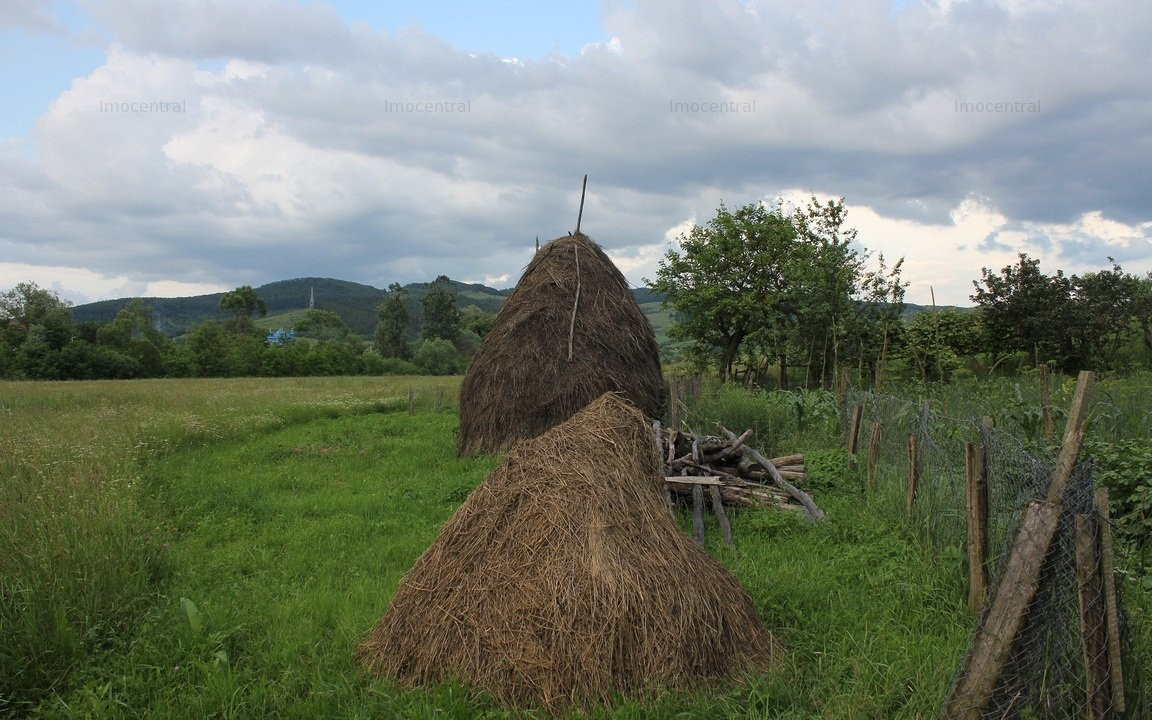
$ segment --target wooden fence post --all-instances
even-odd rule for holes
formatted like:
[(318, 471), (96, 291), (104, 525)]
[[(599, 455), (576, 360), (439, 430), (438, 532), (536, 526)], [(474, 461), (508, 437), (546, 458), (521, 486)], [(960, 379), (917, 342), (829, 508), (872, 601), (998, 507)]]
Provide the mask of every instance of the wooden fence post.
[(867, 471), (866, 490), (869, 497), (871, 496), (874, 486), (875, 468), (880, 444), (882, 440), (883, 432), (883, 425), (879, 423), (873, 425), (869, 445), (867, 463)]
[(918, 492), (919, 476), (917, 437), (916, 433), (908, 433), (907, 438), (908, 476), (907, 499), (907, 514), (911, 517), (913, 513)]
[(1097, 516), (1093, 514), (1078, 514), (1075, 518), (1075, 550), (1081, 633), (1085, 676), (1085, 716), (1090, 720), (1103, 720), (1110, 717), (1111, 693), (1109, 687), (1108, 655), (1104, 595), (1102, 580)]
[(1040, 372), (1041, 396), (1041, 405), (1043, 425), (1043, 432), (1045, 437), (1052, 437), (1055, 433), (1050, 396), (1050, 376), (1048, 364), (1041, 364), (1039, 368)]
[(413, 414), (414, 410), (414, 389), (411, 384), (408, 390), (408, 414)]
[(977, 615), (982, 610), (987, 590), (988, 576), (987, 554), (988, 548), (988, 536), (987, 532), (988, 514), (987, 497), (983, 464), (983, 448), (972, 443), (966, 443), (965, 450), (967, 515), (967, 537), (969, 592), (969, 611)]
[(848, 452), (852, 463), (855, 464), (858, 449), (859, 433), (862, 419), (863, 407), (858, 404), (853, 407), (849, 429), (848, 442)]
[(1100, 519), (1100, 542), (1105, 609), (1108, 637), (1108, 651), (1111, 687), (1112, 691), (1112, 711), (1120, 715), (1126, 711), (1125, 691), (1115, 577), (1114, 552), (1108, 489), (1101, 487), (1096, 490), (1095, 498), (1097, 511)]

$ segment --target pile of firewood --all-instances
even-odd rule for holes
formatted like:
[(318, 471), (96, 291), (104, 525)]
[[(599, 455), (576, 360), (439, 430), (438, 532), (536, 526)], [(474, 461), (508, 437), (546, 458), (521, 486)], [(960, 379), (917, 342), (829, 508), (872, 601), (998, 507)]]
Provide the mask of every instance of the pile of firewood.
[(769, 459), (746, 444), (752, 434), (751, 429), (737, 435), (718, 424), (722, 436), (702, 436), (693, 432), (662, 428), (657, 422), (653, 427), (664, 464), (665, 486), (669, 494), (692, 496), (697, 523), (697, 538), (702, 539), (702, 517), (703, 495), (707, 492), (711, 497), (713, 509), (728, 541), (731, 533), (722, 505), (763, 506), (804, 512), (811, 520), (823, 520), (824, 514), (808, 494), (797, 486), (805, 484), (806, 472), (803, 455), (791, 455)]

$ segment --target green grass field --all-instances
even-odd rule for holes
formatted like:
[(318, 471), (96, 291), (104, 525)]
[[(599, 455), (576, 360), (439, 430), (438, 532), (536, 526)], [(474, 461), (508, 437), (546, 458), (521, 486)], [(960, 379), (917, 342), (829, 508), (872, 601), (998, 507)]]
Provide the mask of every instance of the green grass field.
[[(498, 461), (455, 457), (457, 378), (304, 378), (0, 384), (0, 411), (8, 426), (0, 448), (0, 713), (46, 717), (316, 717), (491, 718), (520, 717), (456, 686), (406, 691), (364, 676), (353, 661), (354, 648), (381, 617), (401, 578), (459, 504)], [(810, 479), (829, 521), (815, 526), (786, 513), (750, 509), (734, 516), (735, 548), (724, 547), (710, 524), (708, 549), (734, 572), (755, 599), (763, 620), (789, 647), (788, 661), (774, 674), (696, 694), (627, 699), (592, 716), (627, 718), (935, 718), (972, 629), (962, 579), (953, 559), (940, 556), (862, 503), (858, 477), (832, 439), (809, 427), (786, 438), (791, 450), (808, 452)]]

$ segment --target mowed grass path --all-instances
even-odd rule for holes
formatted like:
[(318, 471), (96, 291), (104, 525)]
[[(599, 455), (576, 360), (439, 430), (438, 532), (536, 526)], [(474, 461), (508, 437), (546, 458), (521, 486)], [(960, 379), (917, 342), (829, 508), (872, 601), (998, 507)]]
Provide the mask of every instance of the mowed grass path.
[[(210, 440), (171, 441), (175, 449), (148, 460), (131, 486), (134, 509), (152, 535), (162, 538), (146, 603), (135, 605), (118, 641), (86, 649), (56, 694), (41, 701), (37, 714), (46, 717), (373, 717), (430, 718), (517, 717), (458, 687), (404, 691), (364, 676), (353, 661), (356, 645), (379, 619), (402, 576), (464, 498), (495, 464), (496, 459), (462, 460), (454, 454), (455, 413), (447, 406), (436, 413), (428, 391), (429, 403), (410, 416), (400, 404), (367, 394), (343, 407), (289, 417), (258, 423), (234, 422)], [(757, 603), (763, 619), (791, 648), (788, 660), (777, 674), (691, 696), (668, 695), (622, 702), (593, 716), (628, 718), (934, 718), (965, 644), (969, 623), (954, 566), (931, 556), (904, 533), (875, 519), (861, 503), (838, 452), (811, 453), (810, 466), (830, 521), (816, 526), (779, 512), (745, 511), (734, 518), (736, 548), (711, 543), (708, 548), (735, 572)], [(709, 525), (710, 543), (719, 536)]]

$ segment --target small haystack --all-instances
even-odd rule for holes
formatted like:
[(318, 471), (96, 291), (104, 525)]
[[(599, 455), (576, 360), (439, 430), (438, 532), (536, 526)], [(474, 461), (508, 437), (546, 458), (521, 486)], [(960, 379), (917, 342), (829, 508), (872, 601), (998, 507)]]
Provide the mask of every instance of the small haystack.
[(472, 455), (506, 450), (517, 440), (535, 437), (568, 418), (605, 392), (621, 392), (642, 411), (654, 417), (660, 414), (664, 390), (658, 347), (651, 328), (630, 291), (624, 277), (598, 245), (581, 233), (556, 239), (538, 250), (475, 356), (461, 385), (458, 448), (462, 454)]
[(653, 433), (644, 416), (616, 395), (606, 394), (569, 420), (536, 439), (519, 443), (464, 503), (405, 577), (381, 622), (360, 647), (358, 656), (370, 671), (408, 685), (433, 684), (453, 678), (488, 692), (507, 706), (542, 706), (551, 710), (609, 702), (614, 694), (656, 687), (687, 688), (764, 669), (771, 664), (777, 643), (757, 618), (753, 604), (736, 579), (677, 527), (666, 504)]

